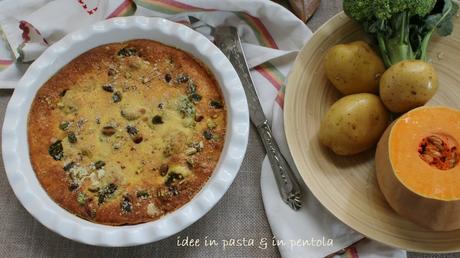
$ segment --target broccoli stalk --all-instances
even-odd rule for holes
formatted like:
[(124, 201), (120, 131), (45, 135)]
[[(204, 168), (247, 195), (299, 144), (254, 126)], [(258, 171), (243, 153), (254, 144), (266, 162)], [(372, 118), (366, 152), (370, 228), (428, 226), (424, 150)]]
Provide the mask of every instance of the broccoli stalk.
[(381, 51), (384, 62), (388, 67), (401, 61), (406, 60), (410, 60), (415, 59), (415, 54), (410, 43), (409, 34), (409, 23), (410, 17), (409, 12), (401, 12), (392, 17), (390, 23), (394, 31), (392, 37), (388, 37), (385, 32), (379, 31), (377, 33), (377, 39), (379, 44), (379, 48), (385, 50), (385, 52)]
[(437, 31), (440, 36), (446, 36), (451, 34), (453, 29), (452, 17), (457, 13), (458, 5), (451, 0), (344, 0), (343, 5), (345, 13), (350, 17), (363, 25), (365, 31), (374, 36), (377, 41), (383, 61), (387, 67), (389, 67), (403, 60), (420, 60), (427, 61), (427, 50), (434, 32)]

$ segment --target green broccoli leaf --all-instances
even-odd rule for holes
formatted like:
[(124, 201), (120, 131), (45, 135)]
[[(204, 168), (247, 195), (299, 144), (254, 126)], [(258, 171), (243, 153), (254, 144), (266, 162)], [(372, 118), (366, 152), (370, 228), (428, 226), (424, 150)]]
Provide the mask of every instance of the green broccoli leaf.
[(418, 59), (426, 61), (428, 58), (427, 56), (428, 46), (434, 32), (435, 30), (441, 36), (446, 36), (450, 35), (453, 31), (453, 18), (457, 13), (459, 7), (456, 3), (451, 0), (440, 0), (436, 6), (431, 14), (426, 17), (423, 27), (423, 39), (420, 45), (420, 48), (417, 55)]
[(458, 9), (458, 5), (450, 0), (446, 0), (443, 8), (442, 13), (439, 13), (428, 16), (425, 23), (426, 30), (432, 30), (436, 29), (437, 33), (441, 36), (446, 36), (450, 35), (453, 31), (453, 18), (457, 13)]

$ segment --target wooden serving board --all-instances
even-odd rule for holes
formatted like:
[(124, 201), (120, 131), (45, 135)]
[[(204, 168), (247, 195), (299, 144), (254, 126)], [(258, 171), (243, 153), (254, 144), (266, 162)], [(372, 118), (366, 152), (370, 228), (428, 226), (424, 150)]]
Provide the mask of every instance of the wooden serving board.
[[(318, 133), (321, 119), (330, 107), (341, 95), (326, 79), (323, 64), (324, 51), (337, 44), (360, 40), (369, 41), (359, 25), (349, 19), (344, 13), (340, 13), (321, 27), (303, 49), (297, 58), (288, 80), (285, 101), (284, 122), (288, 144), (297, 167), (306, 184), (314, 195), (329, 211), (346, 224), (368, 237), (391, 246), (413, 251), (428, 252), (447, 252), (460, 251), (460, 230), (448, 232), (434, 232), (418, 226), (396, 214), (388, 205), (380, 191), (375, 177), (374, 150), (350, 157), (339, 157), (319, 144)], [(440, 89), (428, 105), (442, 105), (460, 108), (460, 18), (456, 17), (455, 23), (456, 29), (451, 36), (444, 38), (435, 38), (431, 45), (430, 55), (440, 78)]]

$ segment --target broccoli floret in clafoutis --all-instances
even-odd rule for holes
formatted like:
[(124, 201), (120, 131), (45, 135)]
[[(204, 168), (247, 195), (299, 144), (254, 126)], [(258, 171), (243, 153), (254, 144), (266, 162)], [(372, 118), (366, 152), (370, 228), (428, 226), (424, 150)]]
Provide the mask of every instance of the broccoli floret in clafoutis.
[(344, 0), (343, 5), (344, 10), (347, 15), (363, 25), (365, 31), (374, 36), (378, 43), (381, 55), (387, 67), (404, 60), (412, 60), (416, 59), (420, 60), (427, 61), (427, 48), (434, 32), (437, 31), (439, 35), (444, 36), (451, 35), (453, 28), (452, 19), (458, 11), (458, 5), (451, 0)]

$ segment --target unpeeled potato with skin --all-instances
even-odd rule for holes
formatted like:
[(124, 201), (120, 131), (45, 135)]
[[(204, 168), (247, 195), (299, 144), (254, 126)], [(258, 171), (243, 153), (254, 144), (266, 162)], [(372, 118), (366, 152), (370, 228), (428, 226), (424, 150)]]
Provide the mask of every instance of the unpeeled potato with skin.
[(342, 94), (346, 95), (358, 93), (377, 93), (379, 88), (379, 81), (381, 76), (385, 70), (385, 66), (381, 59), (365, 41), (357, 41), (347, 44), (340, 44), (333, 47), (327, 51), (325, 58), (325, 67), (326, 75), (331, 82)]
[(423, 61), (417, 60), (404, 60), (390, 67), (382, 76), (380, 83), (380, 95), (383, 102), (389, 110), (395, 113), (402, 113), (423, 105), (431, 99), (437, 91), (439, 83), (437, 73), (432, 65)]
[(389, 123), (390, 115), (378, 96), (366, 92), (361, 94), (355, 94), (343, 97), (333, 104), (322, 120), (319, 133), (319, 139), (321, 143), (329, 148), (335, 153), (339, 155), (353, 155), (371, 148), (377, 143)]

